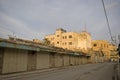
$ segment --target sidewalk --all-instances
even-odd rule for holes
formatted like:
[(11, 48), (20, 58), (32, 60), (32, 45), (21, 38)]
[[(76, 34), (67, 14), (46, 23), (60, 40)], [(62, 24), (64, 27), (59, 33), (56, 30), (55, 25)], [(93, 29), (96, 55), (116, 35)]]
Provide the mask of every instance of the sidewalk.
[[(19, 73), (16, 72), (8, 74), (4, 74), (0, 75), (0, 79), (8, 78), (11, 77), (15, 77), (19, 76), (20, 77), (29, 75), (33, 74), (31, 75), (37, 75), (41, 73), (49, 72), (53, 71), (60, 70), (64, 69), (65, 70), (73, 69), (81, 66), (81, 67), (85, 65), (74, 65), (76, 66), (71, 66), (57, 67), (53, 68), (43, 69), (33, 71), (29, 71), (17, 72)], [(91, 65), (89, 64), (84, 64), (87, 65)], [(102, 64), (100, 63), (99, 63), (97, 64)]]
[(120, 63), (117, 68), (117, 71), (118, 75), (117, 80), (120, 80)]
[(19, 76), (27, 75), (32, 74), (36, 74), (44, 72), (53, 71), (63, 69), (70, 69), (75, 67), (77, 66), (64, 66), (66, 67), (61, 67), (51, 68), (38, 70), (32, 71), (27, 71), (16, 73), (4, 74), (0, 75), (0, 78), (12, 77)]
[(120, 64), (116, 64), (114, 68), (114, 76), (113, 80), (120, 80)]
[(53, 68), (49, 69), (45, 69), (41, 70), (29, 71), (21, 72), (17, 73), (13, 73), (0, 75), (0, 78), (7, 77), (12, 77), (22, 75), (20, 76), (25, 75), (37, 73), (39, 73), (43, 72), (56, 70), (58, 68)]

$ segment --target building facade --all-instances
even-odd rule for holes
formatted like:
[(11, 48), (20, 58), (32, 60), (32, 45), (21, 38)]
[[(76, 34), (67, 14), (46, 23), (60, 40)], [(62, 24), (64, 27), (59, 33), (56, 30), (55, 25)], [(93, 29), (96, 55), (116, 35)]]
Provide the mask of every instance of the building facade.
[(109, 60), (110, 58), (110, 48), (109, 50), (110, 45), (109, 47), (110, 43), (108, 41), (104, 40), (93, 40), (92, 43), (92, 49), (95, 51), (99, 51), (103, 53), (104, 54), (104, 58), (105, 60)]
[(118, 47), (113, 44), (111, 44), (109, 45), (110, 53), (110, 60), (113, 61), (113, 62), (118, 60), (118, 54), (117, 56), (118, 53), (117, 48)]
[[(18, 72), (31, 71), (43, 69), (53, 68), (58, 67), (60, 68), (61, 67), (74, 65), (87, 64), (89, 61), (90, 56), (86, 55), (82, 53), (78, 53), (71, 51), (65, 50), (60, 48), (56, 48), (50, 47), (43, 45), (39, 44), (35, 44), (29, 41), (27, 42), (27, 40), (17, 41), (4, 39), (0, 39), (0, 75), (2, 74)], [(26, 41), (26, 42), (22, 42), (25, 41)]]
[(33, 39), (33, 42), (37, 43), (41, 43), (42, 42), (38, 39)]
[(74, 50), (80, 51), (85, 50), (87, 50), (91, 48), (91, 36), (88, 32), (84, 31), (80, 33), (74, 32), (68, 32), (65, 30), (61, 28), (59, 29), (57, 29), (55, 33), (51, 35), (45, 36), (45, 38), (49, 40), (51, 45), (53, 45), (57, 47), (60, 47), (65, 49)]

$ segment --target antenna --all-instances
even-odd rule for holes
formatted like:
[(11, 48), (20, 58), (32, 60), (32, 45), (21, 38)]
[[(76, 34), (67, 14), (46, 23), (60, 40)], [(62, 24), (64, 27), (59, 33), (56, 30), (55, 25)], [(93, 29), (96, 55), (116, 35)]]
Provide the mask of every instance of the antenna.
[(85, 22), (84, 27), (85, 31), (87, 31), (86, 28), (86, 24)]
[(14, 31), (13, 34), (13, 38), (16, 39), (16, 35)]

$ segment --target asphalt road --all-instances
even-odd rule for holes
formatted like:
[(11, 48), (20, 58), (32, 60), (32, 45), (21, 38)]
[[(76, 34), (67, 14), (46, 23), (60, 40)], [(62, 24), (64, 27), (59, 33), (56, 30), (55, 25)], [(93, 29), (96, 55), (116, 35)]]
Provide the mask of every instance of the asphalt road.
[[(0, 80), (112, 80), (112, 78), (114, 74), (114, 63), (100, 63), (98, 64), (90, 64), (82, 65), (78, 66), (66, 67), (63, 69), (57, 69), (49, 71), (42, 72), (38, 72), (23, 74), (22, 73), (20, 74), (14, 75), (16, 74), (12, 74), (1, 76), (0, 75)], [(15, 76), (12, 76), (13, 75)]]

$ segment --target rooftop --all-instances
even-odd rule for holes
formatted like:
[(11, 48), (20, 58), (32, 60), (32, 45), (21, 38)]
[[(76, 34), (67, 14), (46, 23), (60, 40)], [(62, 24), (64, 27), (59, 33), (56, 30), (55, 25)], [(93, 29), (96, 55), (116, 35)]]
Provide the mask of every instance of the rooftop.
[(18, 38), (12, 40), (10, 39), (4, 39), (0, 38), (0, 47), (7, 48), (11, 48), (20, 49), (34, 51), (39, 51), (37, 52), (42, 51), (52, 52), (56, 53), (67, 54), (81, 56), (81, 55), (84, 56), (89, 56), (87, 55), (82, 52), (76, 52), (68, 50), (61, 48), (51, 46), (47, 46), (42, 44), (36, 43), (32, 41), (20, 39), (16, 39)]

